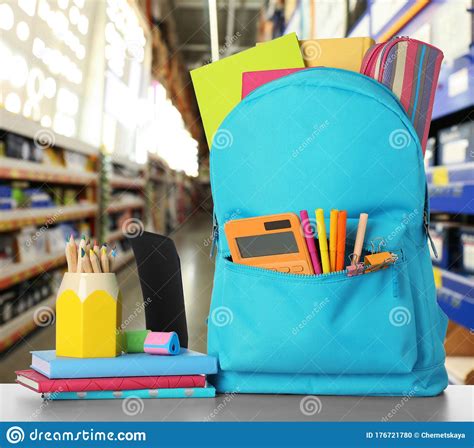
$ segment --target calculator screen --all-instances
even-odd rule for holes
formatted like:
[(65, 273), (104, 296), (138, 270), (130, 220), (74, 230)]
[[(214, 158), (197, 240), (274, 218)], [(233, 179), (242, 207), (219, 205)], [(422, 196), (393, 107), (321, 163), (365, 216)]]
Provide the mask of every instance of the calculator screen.
[(242, 258), (247, 258), (294, 253), (298, 253), (298, 247), (293, 232), (282, 232), (278, 233), (273, 233), (262, 235), (249, 236), (236, 238), (236, 241)]

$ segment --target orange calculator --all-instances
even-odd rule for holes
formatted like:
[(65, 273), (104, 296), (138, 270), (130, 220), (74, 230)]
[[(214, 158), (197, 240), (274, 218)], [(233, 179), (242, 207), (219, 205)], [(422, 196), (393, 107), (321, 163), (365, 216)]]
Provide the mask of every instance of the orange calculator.
[(224, 227), (233, 262), (286, 273), (314, 275), (311, 261), (301, 227), (300, 220), (293, 212), (273, 215), (228, 221)]

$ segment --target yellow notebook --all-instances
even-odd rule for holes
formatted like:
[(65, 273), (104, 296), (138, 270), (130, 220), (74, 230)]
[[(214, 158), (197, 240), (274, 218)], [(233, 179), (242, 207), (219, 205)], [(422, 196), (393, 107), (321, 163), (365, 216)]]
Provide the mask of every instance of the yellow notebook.
[(310, 67), (321, 66), (339, 68), (359, 72), (364, 55), (371, 46), (375, 44), (375, 41), (369, 37), (355, 37), (353, 38), (321, 39), (307, 40), (300, 41), (301, 51), (306, 67)]
[(300, 50), (296, 34), (293, 33), (262, 44), (255, 47), (191, 71), (191, 76), (209, 148), (211, 148), (212, 139), (218, 128), (226, 116), (241, 100), (242, 88), (242, 72), (290, 68), (301, 68), (305, 66)]

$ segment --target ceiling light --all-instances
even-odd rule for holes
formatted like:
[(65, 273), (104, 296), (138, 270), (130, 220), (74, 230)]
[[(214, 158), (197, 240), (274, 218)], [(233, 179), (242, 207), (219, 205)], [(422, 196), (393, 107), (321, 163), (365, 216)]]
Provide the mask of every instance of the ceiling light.
[(56, 92), (56, 82), (53, 77), (49, 77), (45, 80), (44, 85), (44, 95), (48, 98), (52, 98), (55, 96)]
[(26, 62), (25, 58), (19, 55), (14, 55), (11, 60), (10, 75), (10, 81), (13, 86), (19, 88), (25, 85), (26, 81), (28, 77), (28, 66)]
[(44, 74), (39, 68), (32, 68), (29, 74), (27, 84), (27, 91), (28, 99), (38, 103), (43, 97), (44, 95), (44, 83), (45, 79)]
[(36, 37), (33, 42), (33, 47), (32, 49), (33, 55), (40, 59), (42, 59), (44, 55), (45, 49), (45, 44), (41, 39)]
[(12, 8), (7, 4), (1, 4), (0, 7), (0, 29), (8, 31), (9, 30), (13, 27), (14, 21), (14, 16)]
[(55, 115), (53, 128), (55, 132), (70, 137), (72, 137), (75, 133), (76, 128), (74, 119), (72, 118), (58, 113)]
[(21, 102), (20, 98), (16, 93), (12, 92), (11, 92), (6, 96), (5, 101), (5, 109), (13, 113), (19, 113), (21, 109)]
[(30, 100), (27, 100), (24, 105), (23, 110), (23, 115), (28, 118), (31, 118), (32, 120), (37, 121), (40, 119), (40, 108), (38, 103), (34, 101)]
[(50, 126), (51, 128), (52, 122), (51, 117), (47, 115), (44, 115), (41, 119), (40, 123), (41, 125), (41, 126), (49, 128)]
[(9, 79), (10, 72), (11, 68), (11, 52), (9, 48), (0, 41), (0, 61), (3, 61), (0, 65), (0, 80), (5, 81)]
[(72, 6), (69, 11), (69, 17), (70, 21), (73, 25), (77, 25), (79, 21), (80, 16), (80, 12), (79, 10), (76, 6)]
[(57, 110), (68, 115), (74, 115), (78, 113), (79, 100), (78, 95), (66, 88), (60, 88), (56, 98)]
[(48, 2), (45, 0), (40, 0), (40, 2), (38, 8), (38, 14), (42, 20), (47, 21), (50, 12), (50, 8)]
[(82, 15), (81, 15), (79, 19), (78, 26), (78, 30), (82, 33), (80, 34), (86, 35), (88, 31), (89, 22), (86, 16)]
[(76, 52), (76, 57), (77, 55), (78, 59), (83, 60), (85, 56), (85, 47), (82, 45), (80, 45)]
[(36, 0), (18, 0), (18, 5), (25, 13), (31, 17), (33, 17), (35, 13), (36, 5)]
[(17, 24), (16, 28), (16, 32), (17, 36), (21, 41), (25, 41), (29, 38), (30, 32), (29, 26), (28, 26), (26, 22), (22, 21), (21, 21)]

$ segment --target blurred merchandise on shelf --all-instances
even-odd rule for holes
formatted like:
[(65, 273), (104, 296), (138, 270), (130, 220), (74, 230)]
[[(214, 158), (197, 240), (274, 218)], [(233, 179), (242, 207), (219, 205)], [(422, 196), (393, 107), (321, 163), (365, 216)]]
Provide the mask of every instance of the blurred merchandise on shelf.
[(6, 235), (0, 234), (0, 268), (5, 267), (9, 265), (13, 262), (14, 258), (15, 249), (14, 248), (14, 240), (13, 236), (8, 234)]
[(424, 159), (425, 169), (426, 169), (435, 164), (436, 152), (436, 138), (434, 137), (430, 137), (427, 141), (426, 149)]
[(10, 186), (6, 185), (0, 185), (0, 210), (8, 210), (16, 207), (16, 201), (13, 199), (12, 194), (12, 189)]
[(443, 268), (450, 269), (456, 267), (459, 257), (459, 224), (450, 222), (440, 222), (432, 221), (430, 224), (430, 235), (436, 249), (438, 257), (436, 258), (431, 248), (430, 251), (433, 264)]
[(438, 132), (438, 163), (441, 165), (445, 165), (462, 163), (474, 161), (474, 121), (468, 122), (453, 126), (447, 129), (444, 129)]
[(19, 135), (8, 133), (6, 136), (6, 156), (27, 161), (42, 162), (42, 147), (36, 148), (31, 139), (28, 139)]
[(463, 270), (467, 273), (474, 275), (474, 227), (461, 227), (460, 232), (460, 243), (461, 265)]
[[(63, 269), (57, 269), (30, 279), (4, 290), (0, 291), (0, 325), (6, 324), (20, 316), (26, 311), (44, 302), (52, 296), (60, 284), (63, 273)], [(0, 334), (2, 334), (2, 327), (0, 327)]]
[(38, 229), (34, 226), (29, 226), (21, 229), (16, 235), (16, 239), (18, 250), (18, 262), (26, 262), (42, 255), (46, 253), (46, 237), (45, 232), (40, 229)]

